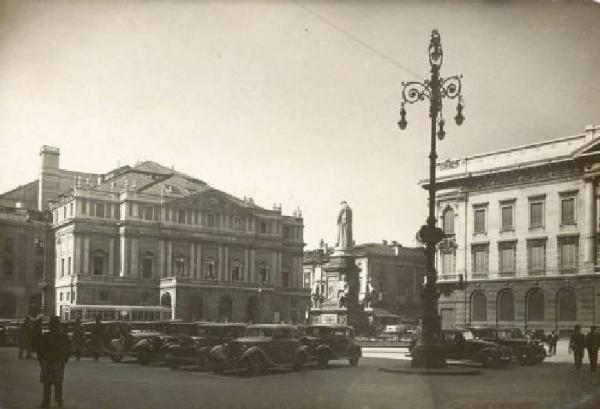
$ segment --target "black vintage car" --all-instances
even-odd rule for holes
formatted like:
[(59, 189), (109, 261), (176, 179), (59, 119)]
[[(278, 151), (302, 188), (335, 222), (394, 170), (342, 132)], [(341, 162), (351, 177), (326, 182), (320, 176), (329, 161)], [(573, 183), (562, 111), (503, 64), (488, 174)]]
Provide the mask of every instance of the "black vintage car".
[(321, 325), (312, 325), (305, 329), (305, 334), (301, 340), (303, 344), (307, 346), (309, 354), (316, 359), (321, 367), (326, 368), (330, 360), (348, 359), (351, 366), (357, 366), (362, 353), (361, 347), (354, 342), (354, 328), (344, 325), (323, 324)]
[(243, 335), (247, 325), (242, 323), (202, 323), (197, 324), (195, 334), (191, 337), (197, 342), (193, 343), (175, 344), (169, 346), (166, 352), (166, 359), (167, 365), (173, 369), (176, 369), (183, 365), (193, 365), (197, 366), (198, 370), (208, 370), (208, 357), (211, 348), (218, 345), (223, 345)]
[(222, 373), (228, 370), (237, 369), (245, 370), (249, 376), (253, 376), (268, 368), (279, 367), (291, 368), (295, 370), (301, 370), (308, 357), (307, 348), (301, 344), (296, 327), (291, 325), (275, 324), (248, 325), (243, 336), (232, 341), (225, 345), (219, 345), (212, 348), (209, 354), (210, 365), (215, 373)]
[(522, 364), (530, 365), (542, 362), (546, 356), (546, 351), (543, 345), (538, 340), (530, 340), (524, 336), (520, 329), (516, 328), (473, 327), (469, 328), (475, 337), (482, 340), (494, 342), (507, 347), (511, 349), (512, 357)]
[(442, 330), (442, 344), (446, 358), (450, 359), (471, 361), (480, 363), (484, 366), (492, 368), (498, 368), (507, 366), (511, 360), (511, 352), (509, 348), (500, 345), (496, 343), (477, 339), (470, 330)]
[(132, 330), (125, 335), (111, 340), (109, 348), (106, 349), (106, 353), (111, 357), (114, 362), (119, 362), (125, 357), (135, 357), (141, 365), (147, 365), (153, 362), (164, 362), (169, 347), (174, 344), (190, 343), (194, 343), (193, 339), (189, 336), (184, 334), (169, 335), (153, 331), (146, 331)]

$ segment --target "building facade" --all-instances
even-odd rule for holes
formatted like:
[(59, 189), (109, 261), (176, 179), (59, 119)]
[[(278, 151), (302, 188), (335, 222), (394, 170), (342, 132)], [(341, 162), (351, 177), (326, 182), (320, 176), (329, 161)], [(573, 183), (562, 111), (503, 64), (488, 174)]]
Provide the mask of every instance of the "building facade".
[(59, 198), (51, 207), (56, 252), (55, 265), (55, 285), (56, 313), (61, 314), (72, 305), (160, 305), (172, 308), (172, 319), (259, 322), (304, 322), (310, 303), (309, 290), (302, 289), (303, 218), (296, 211), (294, 216), (283, 216), (280, 206), (269, 210), (256, 205), (251, 198), (240, 199), (212, 187), (202, 181), (147, 160), (133, 167), (125, 166), (99, 176), (94, 180), (77, 179), (74, 187)]
[(598, 237), (600, 225), (600, 128), (588, 126), (586, 133), (438, 163), (437, 216), (446, 236), (438, 248), (437, 263), (440, 283), (448, 289), (439, 302), (443, 327), (463, 327), (471, 325), (488, 325), (547, 331), (556, 330), (566, 332), (578, 323), (586, 327), (600, 323), (600, 275)]
[(49, 224), (45, 219), (46, 213), (28, 210), (20, 207), (0, 207), (0, 318), (21, 318), (27, 316), (37, 317), (42, 311), (42, 307), (52, 308), (52, 301), (50, 292), (46, 290), (45, 283), (52, 281), (52, 270), (46, 268), (45, 260), (51, 260), (53, 247), (52, 236), (49, 232)]
[[(425, 274), (425, 256), (422, 248), (406, 248), (396, 242), (388, 243), (384, 241), (380, 243), (367, 243), (354, 246), (352, 251), (359, 271), (359, 303), (363, 305), (371, 324), (380, 325), (408, 320), (413, 321), (420, 317), (420, 290)], [(343, 305), (346, 284), (343, 277), (326, 273), (329, 259), (334, 250), (323, 243), (320, 249), (304, 252), (304, 286), (311, 289), (311, 322), (316, 323), (332, 323), (337, 318), (334, 311)]]

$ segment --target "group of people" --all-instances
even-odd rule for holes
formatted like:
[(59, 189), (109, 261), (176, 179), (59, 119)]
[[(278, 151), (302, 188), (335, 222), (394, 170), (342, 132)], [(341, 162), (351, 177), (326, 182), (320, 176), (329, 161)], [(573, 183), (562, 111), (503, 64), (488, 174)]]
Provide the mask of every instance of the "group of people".
[(580, 325), (576, 325), (569, 341), (569, 353), (572, 353), (574, 357), (575, 367), (576, 370), (580, 370), (585, 352), (587, 350), (590, 363), (590, 368), (591, 372), (597, 372), (598, 351), (600, 347), (600, 333), (596, 332), (597, 328), (596, 326), (591, 326), (590, 331), (587, 335), (582, 333)]
[[(74, 322), (70, 339), (58, 316), (50, 317), (48, 332), (43, 332), (41, 318), (34, 320), (26, 318), (20, 328), (19, 341), (19, 359), (26, 358), (31, 358), (34, 352), (40, 365), (40, 381), (43, 385), (43, 396), (40, 408), (49, 408), (51, 397), (52, 388), (54, 384), (54, 396), (57, 407), (63, 407), (63, 384), (65, 364), (73, 353), (78, 361), (79, 360), (86, 344), (86, 338), (84, 329), (79, 318)], [(104, 328), (98, 317), (91, 331), (89, 347), (92, 356), (97, 361), (102, 352), (104, 337)]]

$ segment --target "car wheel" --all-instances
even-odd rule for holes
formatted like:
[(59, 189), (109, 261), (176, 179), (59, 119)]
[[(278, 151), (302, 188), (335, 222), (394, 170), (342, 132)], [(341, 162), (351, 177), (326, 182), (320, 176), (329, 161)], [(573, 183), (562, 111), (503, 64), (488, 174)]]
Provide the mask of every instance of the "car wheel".
[(294, 363), (293, 368), (296, 371), (301, 371), (303, 368), (305, 360), (305, 356), (302, 354), (298, 354)]
[(255, 358), (249, 357), (246, 361), (246, 372), (249, 377), (253, 377), (259, 375), (260, 373), (260, 368), (259, 364)]
[(214, 374), (220, 375), (224, 373), (224, 364), (222, 361), (218, 360), (212, 360), (211, 362), (212, 370)]
[(138, 353), (137, 356), (139, 363), (143, 366), (149, 365), (150, 359), (147, 353)]
[(120, 355), (111, 355), (111, 358), (114, 363), (119, 363), (121, 362), (123, 357)]
[(172, 360), (167, 361), (169, 362), (169, 366), (171, 370), (178, 370), (180, 366), (178, 362), (177, 361), (172, 359)]
[(360, 357), (356, 355), (353, 355), (349, 360), (349, 364), (354, 367), (358, 366), (358, 364)]
[(499, 361), (496, 357), (491, 354), (488, 354), (483, 357), (482, 362), (483, 366), (487, 368), (496, 368), (500, 366)]
[(201, 356), (203, 357), (199, 357), (197, 361), (197, 370), (200, 371), (206, 371), (208, 367), (208, 358), (205, 356)]

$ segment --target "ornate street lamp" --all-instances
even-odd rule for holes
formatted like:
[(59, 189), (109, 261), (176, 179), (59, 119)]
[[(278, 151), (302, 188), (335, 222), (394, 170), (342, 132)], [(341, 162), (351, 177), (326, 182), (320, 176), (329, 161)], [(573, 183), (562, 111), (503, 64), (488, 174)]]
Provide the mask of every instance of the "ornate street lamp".
[(402, 82), (402, 101), (398, 125), (403, 131), (407, 126), (405, 103), (411, 104), (428, 99), (430, 103), (431, 135), (430, 167), (429, 189), (429, 213), (426, 225), (422, 226), (417, 235), (420, 241), (426, 244), (427, 280), (421, 292), (422, 310), (422, 333), (416, 346), (412, 353), (413, 357), (412, 363), (413, 367), (439, 368), (445, 366), (445, 358), (440, 345), (440, 322), (438, 314), (438, 309), (437, 273), (435, 267), (435, 260), (436, 246), (443, 238), (443, 233), (441, 229), (436, 227), (435, 207), (436, 181), (436, 137), (441, 141), (445, 136), (445, 122), (442, 116), (442, 98), (458, 99), (457, 113), (454, 119), (457, 125), (461, 125), (464, 121), (463, 111), (464, 105), (461, 94), (461, 76), (453, 76), (446, 78), (440, 77), (440, 70), (443, 60), (443, 54), (440, 33), (433, 29), (428, 49), (431, 75), (430, 79), (422, 82)]

